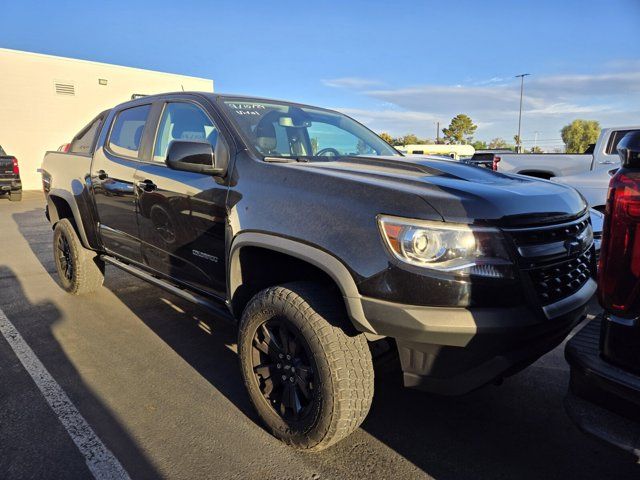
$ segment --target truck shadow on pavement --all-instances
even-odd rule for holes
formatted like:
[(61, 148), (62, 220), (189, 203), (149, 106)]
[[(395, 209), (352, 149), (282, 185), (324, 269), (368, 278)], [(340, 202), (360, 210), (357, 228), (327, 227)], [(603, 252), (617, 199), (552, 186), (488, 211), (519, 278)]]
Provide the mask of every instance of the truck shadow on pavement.
[[(302, 462), (324, 472), (333, 472), (328, 477), (409, 478), (426, 475), (440, 479), (517, 478), (638, 478), (640, 471), (627, 456), (600, 444), (579, 432), (565, 415), (562, 402), (568, 383), (568, 370), (560, 346), (523, 372), (506, 380), (501, 387), (489, 386), (461, 397), (440, 397), (402, 388), (400, 373), (393, 370), (376, 371), (376, 391), (372, 408), (361, 429), (342, 442), (320, 454), (299, 454)], [(195, 306), (108, 266), (105, 286), (147, 326), (196, 371), (252, 421), (260, 424), (245, 392), (235, 352), (236, 329)], [(23, 235), (39, 228), (46, 234), (47, 242), (30, 241), (31, 248), (46, 270), (57, 280), (51, 252), (51, 231), (43, 221), (40, 210), (13, 215)]]
[[(83, 457), (45, 399), (4, 338), (0, 338), (0, 404), (0, 478), (93, 478), (86, 465)], [(159, 478), (159, 474), (119, 422), (85, 382), (61, 346), (53, 332), (55, 325), (63, 318), (61, 312), (53, 302), (45, 301), (34, 304), (27, 298), (19, 278), (9, 267), (0, 264), (0, 290), (2, 294), (0, 306), (13, 325), (83, 416), (100, 439), (122, 464), (132, 478)]]

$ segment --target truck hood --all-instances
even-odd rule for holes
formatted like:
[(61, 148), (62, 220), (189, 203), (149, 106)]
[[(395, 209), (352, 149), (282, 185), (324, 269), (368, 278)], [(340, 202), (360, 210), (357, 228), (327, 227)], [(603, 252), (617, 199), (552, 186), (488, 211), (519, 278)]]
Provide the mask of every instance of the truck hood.
[(547, 181), (519, 175), (497, 173), (487, 169), (432, 157), (343, 157), (334, 161), (313, 161), (297, 165), (318, 170), (324, 174), (346, 176), (359, 183), (368, 184), (373, 188), (387, 188), (418, 195), (442, 216), (443, 221), (510, 226), (554, 222), (572, 218), (584, 212), (588, 206), (581, 195), (572, 188)]

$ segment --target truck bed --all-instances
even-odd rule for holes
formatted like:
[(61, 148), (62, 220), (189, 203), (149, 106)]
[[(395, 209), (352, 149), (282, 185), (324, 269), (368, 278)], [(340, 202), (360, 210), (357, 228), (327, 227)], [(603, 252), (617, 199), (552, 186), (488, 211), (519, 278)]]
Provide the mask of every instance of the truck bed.
[(501, 160), (498, 164), (498, 171), (506, 173), (535, 173), (546, 174), (550, 177), (570, 175), (584, 172), (590, 170), (593, 159), (593, 155), (589, 154), (557, 154), (553, 153), (531, 154), (504, 153), (499, 155)]
[[(56, 190), (71, 192), (75, 195), (79, 194), (85, 186), (85, 177), (90, 174), (91, 156), (80, 155), (54, 151), (50, 151), (45, 154), (42, 164), (43, 175), (50, 183), (48, 187), (52, 193)], [(50, 175), (50, 172), (55, 172), (55, 175)]]

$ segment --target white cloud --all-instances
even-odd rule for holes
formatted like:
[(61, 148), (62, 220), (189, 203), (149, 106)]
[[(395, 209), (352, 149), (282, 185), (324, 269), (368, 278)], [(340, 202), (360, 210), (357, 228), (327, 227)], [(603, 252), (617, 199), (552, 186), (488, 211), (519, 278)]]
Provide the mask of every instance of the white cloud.
[(416, 111), (396, 110), (385, 109), (375, 110), (352, 108), (333, 108), (353, 118), (377, 132), (387, 132), (393, 135), (398, 135), (408, 133), (431, 131), (431, 133), (426, 136), (435, 137), (435, 127), (433, 123), (437, 121), (437, 117), (429, 113)]
[(341, 77), (343, 78), (328, 79), (324, 79), (320, 81), (326, 86), (336, 88), (342, 88), (359, 89), (382, 85), (382, 82), (377, 80), (355, 77)]
[(640, 93), (640, 71), (587, 75), (561, 75), (533, 78), (526, 84), (527, 91), (534, 95), (546, 95), (556, 99), (566, 96), (625, 95), (636, 93)]
[[(476, 136), (483, 138), (499, 135), (510, 140), (516, 131), (520, 97), (519, 81), (512, 79), (507, 85), (504, 78), (496, 77), (464, 85), (442, 85), (430, 84), (392, 88), (379, 88), (380, 82), (350, 77), (323, 82), (355, 90), (384, 107), (380, 110), (343, 108), (338, 109), (353, 116), (377, 131), (387, 131), (393, 134), (412, 132), (421, 135), (434, 136), (433, 122), (440, 120), (443, 124), (460, 112), (470, 115), (479, 127)], [(640, 71), (620, 71), (611, 73), (534, 76), (525, 78), (525, 93), (523, 105), (523, 137), (532, 136), (534, 131), (545, 132), (547, 137), (559, 138), (559, 128), (578, 117), (600, 120), (603, 126), (614, 124), (637, 123), (640, 116)]]

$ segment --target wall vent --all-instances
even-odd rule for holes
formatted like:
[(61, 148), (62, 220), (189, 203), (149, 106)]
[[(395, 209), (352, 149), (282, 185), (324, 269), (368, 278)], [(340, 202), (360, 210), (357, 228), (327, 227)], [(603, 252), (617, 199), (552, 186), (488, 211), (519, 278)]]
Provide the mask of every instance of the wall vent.
[(57, 82), (54, 82), (56, 94), (63, 95), (75, 95), (75, 88), (74, 84), (70, 83), (65, 83), (55, 81)]

